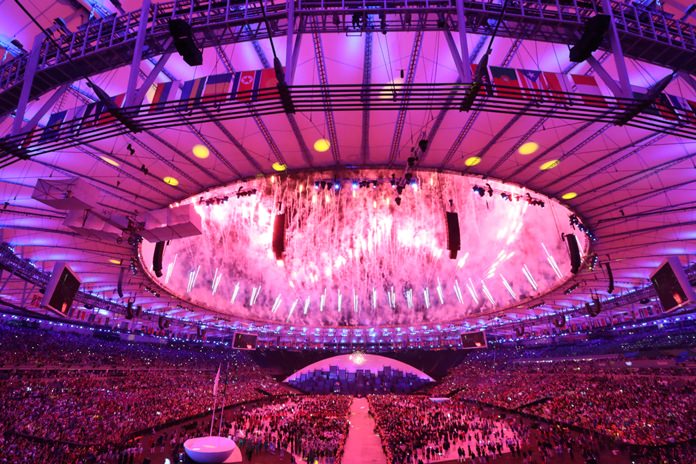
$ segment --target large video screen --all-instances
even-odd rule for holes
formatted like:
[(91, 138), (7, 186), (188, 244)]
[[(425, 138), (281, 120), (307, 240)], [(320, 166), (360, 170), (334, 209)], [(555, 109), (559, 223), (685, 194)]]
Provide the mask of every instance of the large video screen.
[(485, 332), (481, 331), (475, 332), (461, 333), (462, 349), (473, 349), (486, 348), (487, 344)]
[(672, 257), (668, 259), (652, 274), (651, 279), (653, 285), (657, 293), (658, 298), (664, 311), (671, 311), (677, 309), (695, 301), (696, 299), (693, 288), (689, 284), (688, 278), (680, 264), (678, 259)]
[(243, 350), (255, 350), (257, 345), (257, 335), (253, 334), (243, 333), (239, 332), (235, 332), (233, 336), (233, 348)]
[(42, 306), (52, 310), (66, 317), (72, 306), (73, 301), (79, 289), (81, 282), (68, 266), (65, 263), (59, 262), (55, 264), (53, 272), (46, 289), (42, 302)]

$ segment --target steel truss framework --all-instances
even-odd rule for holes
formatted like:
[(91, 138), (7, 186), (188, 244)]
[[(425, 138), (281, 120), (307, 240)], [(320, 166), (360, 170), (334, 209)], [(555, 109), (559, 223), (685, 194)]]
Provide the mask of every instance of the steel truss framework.
[[(183, 18), (191, 23), (198, 45), (205, 48), (233, 43), (266, 39), (269, 35), (259, 2), (213, 1), (193, 1), (189, 0), (155, 4), (150, 7), (147, 19), (141, 18), (141, 11), (92, 21), (75, 33), (57, 38), (57, 44), (39, 36), (31, 53), (13, 59), (0, 68), (0, 116), (16, 109), (22, 98), (22, 89), (26, 88), (24, 98), (34, 99), (59, 86), (89, 76), (131, 64), (136, 52), (144, 59), (174, 52), (174, 46), (167, 26), (171, 17)], [(420, 1), (390, 0), (371, 2), (364, 0), (299, 0), (295, 2), (264, 5), (273, 36), (309, 33), (363, 33), (378, 27), (386, 32), (411, 31), (440, 31), (447, 30), (489, 35), (502, 10), (502, 4), (477, 1), (429, 0)], [(624, 56), (693, 74), (696, 70), (696, 27), (661, 13), (637, 6), (607, 1), (604, 6), (610, 5)], [(575, 0), (527, 0), (509, 4), (498, 34), (505, 37), (567, 44), (574, 43), (583, 31), (585, 19), (597, 13), (607, 13), (594, 3)], [(385, 15), (384, 25), (366, 21), (352, 22), (353, 15), (381, 15)], [(465, 17), (466, 28), (460, 30), (459, 21)], [(610, 49), (610, 41), (606, 40), (602, 48)], [(138, 34), (144, 26), (144, 34)]]
[[(368, 85), (294, 86), (291, 90), (296, 110), (307, 112), (322, 110), (342, 111), (371, 110), (420, 109), (457, 110), (470, 91), (471, 85), (433, 84), (407, 84), (389, 87), (395, 90), (393, 98), (385, 98), (383, 85), (372, 84)], [(525, 115), (595, 122), (615, 123), (625, 114), (643, 104), (643, 100), (592, 96), (588, 95), (525, 89), (525, 98), (520, 98), (521, 90), (500, 86), (489, 86), (489, 91), (475, 100), (471, 110)], [(249, 117), (252, 109), (254, 116), (283, 113), (283, 104), (275, 97), (266, 100), (261, 89), (259, 100), (253, 103), (230, 99), (227, 94), (198, 100), (184, 100), (122, 109), (123, 114), (141, 126), (155, 129), (179, 126), (184, 119), (189, 124)], [(126, 133), (128, 129), (112, 117), (107, 118), (109, 122), (105, 124), (98, 122), (106, 117), (97, 114), (88, 120), (78, 119), (64, 122), (59, 129), (45, 128), (26, 134), (20, 134), (0, 140), (0, 166), (9, 164), (27, 156), (33, 156), (79, 145)], [(627, 125), (654, 132), (661, 132), (696, 139), (696, 115), (688, 113), (680, 117), (676, 115), (670, 120), (648, 113), (639, 113)], [(320, 92), (331, 97), (320, 101), (315, 98)], [(598, 105), (588, 105), (594, 98)], [(44, 136), (47, 131), (51, 132), (50, 138)]]

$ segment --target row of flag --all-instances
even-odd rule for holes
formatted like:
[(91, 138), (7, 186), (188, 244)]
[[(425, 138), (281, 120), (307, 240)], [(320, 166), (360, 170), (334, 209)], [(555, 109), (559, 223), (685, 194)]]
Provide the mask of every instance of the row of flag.
[[(568, 101), (576, 94), (587, 106), (610, 108), (611, 101), (604, 95), (596, 78), (590, 75), (566, 74), (534, 70), (529, 70), (490, 66), (482, 78), (492, 84), (488, 89), (489, 95), (515, 99), (529, 99), (536, 100), (543, 99), (545, 95), (551, 96), (554, 102), (561, 103)], [(696, 124), (696, 101), (686, 99), (682, 97), (661, 93), (657, 98), (644, 112), (667, 120), (676, 121), (680, 120), (690, 124)], [(648, 89), (633, 87), (633, 99), (640, 100), (648, 93)]]
[[(177, 101), (181, 104), (168, 107), (180, 111), (188, 111), (204, 103), (208, 103), (212, 101), (233, 100), (248, 102), (275, 99), (279, 98), (276, 75), (273, 67), (259, 70), (254, 70), (206, 76), (188, 81), (173, 81), (156, 84), (150, 98), (150, 104), (141, 106), (139, 114), (150, 114), (160, 112), (168, 102)], [(89, 104), (51, 114), (43, 130), (36, 128), (23, 139), (20, 148), (25, 148), (36, 142), (43, 143), (55, 140), (60, 136), (62, 125), (70, 120), (71, 123), (65, 135), (72, 137), (78, 136), (86, 129), (108, 125), (114, 122), (115, 118), (102, 102), (93, 102)], [(119, 94), (111, 98), (115, 107), (122, 108), (126, 94)]]
[[(150, 93), (150, 104), (141, 105), (140, 114), (154, 114), (165, 108), (188, 111), (202, 104), (214, 101), (233, 100), (248, 102), (279, 98), (276, 75), (273, 68), (207, 76), (183, 82), (177, 81), (158, 83)], [(592, 76), (490, 66), (482, 73), (487, 95), (511, 99), (533, 101), (548, 100), (559, 104), (577, 102), (579, 98), (586, 106), (610, 108), (611, 100), (604, 95), (596, 78)], [(43, 143), (58, 139), (64, 122), (71, 121), (65, 135), (75, 137), (86, 129), (111, 124), (115, 118), (100, 101), (51, 114), (44, 129), (39, 136), (32, 131), (23, 140), (19, 147), (24, 148), (35, 142)], [(662, 93), (645, 112), (667, 120), (696, 125), (696, 101)], [(112, 98), (116, 107), (123, 105), (125, 95), (121, 94)], [(646, 89), (635, 89), (633, 98), (640, 99), (646, 94)], [(389, 84), (395, 92), (399, 91), (399, 85)], [(475, 72), (477, 65), (471, 65)]]

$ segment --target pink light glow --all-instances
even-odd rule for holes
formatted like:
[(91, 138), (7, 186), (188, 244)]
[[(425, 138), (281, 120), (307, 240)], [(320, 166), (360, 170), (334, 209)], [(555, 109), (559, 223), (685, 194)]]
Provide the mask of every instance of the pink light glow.
[[(508, 306), (556, 286), (569, 275), (570, 263), (561, 233), (573, 232), (568, 222), (569, 210), (555, 201), (534, 193), (547, 204), (545, 208), (500, 198), (499, 191), (525, 195), (526, 189), (489, 180), (495, 195), (482, 197), (472, 191), (472, 186), (483, 184), (479, 178), (448, 174), (419, 173), (420, 189), (403, 189), (401, 207), (394, 203), (396, 193), (389, 183), (391, 171), (367, 170), (344, 172), (343, 189), (318, 191), (313, 186), (315, 181), (335, 178), (336, 172), (303, 174), (231, 184), (206, 193), (205, 198), (230, 197), (223, 204), (200, 204), (200, 194), (183, 202), (194, 203), (203, 223), (203, 235), (172, 241), (166, 249), (163, 264), (168, 277), (159, 283), (173, 293), (221, 313), (245, 318), (312, 325), (373, 324), (403, 324), (456, 320)], [(462, 248), (455, 260), (448, 259), (445, 211), (451, 198), (459, 215)], [(287, 223), (285, 253), (278, 262), (271, 248), (274, 216), (281, 210), (286, 212)], [(382, 180), (377, 188), (351, 189), (351, 178)], [(151, 268), (152, 244), (143, 244), (145, 267)], [(236, 197), (241, 185), (245, 191), (256, 189), (255, 195)], [(556, 264), (563, 274), (559, 277), (550, 263)], [(579, 235), (581, 247), (588, 246), (584, 237)], [(530, 273), (538, 290), (531, 286)]]

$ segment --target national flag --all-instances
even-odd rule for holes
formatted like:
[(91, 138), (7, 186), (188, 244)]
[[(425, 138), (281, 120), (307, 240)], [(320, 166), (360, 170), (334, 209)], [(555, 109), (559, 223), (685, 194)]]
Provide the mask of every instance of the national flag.
[(19, 144), (19, 149), (24, 149), (28, 148), (31, 144), (37, 141), (35, 135), (37, 128), (35, 125), (26, 135)]
[(213, 395), (216, 396), (217, 394), (218, 387), (220, 378), (221, 365), (220, 364), (216, 375), (214, 380), (213, 391)]
[(199, 105), (200, 101), (207, 77), (204, 77), (188, 81), (186, 81), (182, 86), (180, 99), (182, 103), (178, 109), (188, 109)]
[(666, 94), (662, 93), (657, 96), (654, 102), (646, 112), (657, 115), (663, 119), (675, 121), (679, 119), (671, 103)]
[[(485, 66), (483, 66), (480, 71), (481, 77), (481, 83), (483, 86), (483, 88), (488, 96), (492, 96), (493, 94), (492, 83), (488, 68)], [(471, 63), (472, 75), (472, 80), (475, 80), (476, 74), (479, 68), (479, 64), (475, 63)]]
[(696, 101), (688, 100), (686, 100), (687, 104), (690, 108), (691, 109), (691, 113), (690, 120), (694, 122), (694, 118), (696, 118)]
[(547, 72), (542, 72), (541, 88), (546, 91), (548, 91), (554, 101), (565, 103), (570, 101), (568, 94), (569, 93), (568, 82), (565, 75), (561, 73)]
[(690, 102), (693, 104), (693, 108), (690, 104), (688, 100), (680, 96), (668, 95), (667, 96), (672, 106), (677, 112), (679, 118), (689, 124), (696, 125), (696, 102)]
[(244, 71), (239, 73), (238, 74), (238, 84), (236, 87), (236, 96), (237, 100), (242, 101), (252, 101), (254, 98), (255, 83), (257, 83), (256, 75), (256, 71)]
[(78, 135), (81, 128), (82, 120), (88, 105), (81, 105), (69, 110), (68, 111), (68, 115), (66, 118), (67, 121), (71, 121), (70, 125), (67, 127), (66, 132), (70, 135)]
[(93, 126), (97, 120), (104, 109), (102, 102), (94, 102), (86, 105), (78, 130), (78, 134), (83, 128), (88, 128)]
[(608, 103), (602, 94), (597, 80), (593, 76), (585, 75), (571, 75), (571, 80), (576, 86), (576, 93), (581, 94), (580, 96), (585, 104), (592, 106), (598, 106), (607, 107)]
[(258, 100), (278, 98), (279, 97), (278, 86), (278, 80), (277, 80), (274, 68), (266, 68), (256, 72), (259, 73)]
[[(94, 126), (100, 126), (109, 124), (115, 121), (116, 119), (106, 107), (104, 107), (104, 110), (95, 122)], [(125, 93), (123, 93), (111, 98), (112, 103), (114, 107), (120, 109), (125, 99)]]
[(44, 128), (40, 138), (40, 142), (45, 142), (54, 140), (58, 137), (60, 130), (62, 124), (68, 111), (62, 111), (57, 113), (51, 114), (45, 127)]
[(165, 82), (156, 84), (155, 90), (148, 113), (151, 113), (159, 110), (163, 108), (164, 104), (170, 99), (170, 95), (173, 93), (172, 90), (174, 87), (174, 82)]
[(542, 72), (537, 70), (527, 70), (517, 69), (517, 74), (518, 80), (522, 89), (523, 93), (526, 93), (535, 97), (540, 95), (540, 90), (542, 90)]
[(224, 73), (226, 74), (221, 74), (209, 76), (203, 92), (203, 98), (200, 100), (204, 103), (217, 100), (224, 100), (223, 96), (227, 95), (231, 84), (233, 75), (230, 73)]
[(495, 66), (490, 66), (490, 71), (494, 86), (494, 91), (496, 95), (505, 98), (518, 98), (522, 95), (519, 83), (515, 69)]

